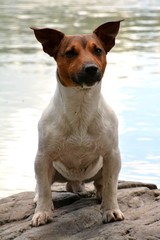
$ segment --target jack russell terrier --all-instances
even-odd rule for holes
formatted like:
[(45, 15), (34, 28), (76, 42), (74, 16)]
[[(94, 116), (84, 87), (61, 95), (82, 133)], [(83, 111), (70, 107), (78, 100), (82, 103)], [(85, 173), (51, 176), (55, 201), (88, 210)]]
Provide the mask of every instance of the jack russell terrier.
[(105, 102), (101, 94), (101, 83), (106, 65), (106, 55), (115, 44), (115, 38), (119, 31), (120, 21), (105, 23), (94, 30), (92, 34), (80, 35), (67, 35), (54, 29), (44, 28), (40, 29), (36, 28), (32, 28), (38, 41), (42, 44), (44, 52), (54, 58), (57, 63), (57, 86), (56, 91), (48, 106), (43, 113), (39, 123), (39, 141), (38, 150), (35, 161), (35, 171), (37, 184), (36, 189), (36, 195), (34, 200), (37, 204), (35, 213), (32, 219), (32, 225), (37, 226), (45, 224), (52, 219), (54, 207), (50, 188), (53, 182), (67, 182), (66, 189), (73, 192), (82, 192), (84, 189), (84, 183), (94, 181), (94, 185), (96, 190), (96, 195), (101, 201), (102, 218), (104, 223), (115, 221), (123, 220), (124, 216), (119, 208), (117, 200), (117, 190), (118, 176), (121, 166), (121, 162), (120, 153), (118, 145), (118, 123), (114, 112)]

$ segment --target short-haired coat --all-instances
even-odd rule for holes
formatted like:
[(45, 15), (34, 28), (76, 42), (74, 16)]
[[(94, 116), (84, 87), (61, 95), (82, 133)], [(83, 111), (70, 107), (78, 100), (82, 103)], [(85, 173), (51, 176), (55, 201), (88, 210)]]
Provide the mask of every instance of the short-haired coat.
[(37, 204), (35, 213), (32, 219), (32, 225), (35, 226), (43, 225), (52, 219), (54, 206), (52, 201), (51, 188), (51, 184), (56, 181), (67, 182), (66, 187), (68, 191), (76, 192), (83, 191), (85, 182), (94, 181), (97, 197), (102, 200), (101, 206), (103, 223), (125, 219), (119, 208), (117, 200), (117, 188), (118, 176), (121, 165), (120, 153), (118, 145), (118, 124), (116, 116), (114, 112), (105, 102), (101, 94), (101, 82), (106, 66), (106, 55), (115, 44), (115, 38), (119, 31), (120, 21), (105, 23), (94, 30), (92, 34), (78, 35), (70, 36), (54, 29), (44, 28), (32, 28), (38, 41), (42, 44), (44, 52), (54, 58), (57, 63), (57, 86), (56, 91), (47, 108), (45, 109), (39, 122), (39, 139), (38, 150), (35, 161), (35, 171), (37, 183), (35, 201)]

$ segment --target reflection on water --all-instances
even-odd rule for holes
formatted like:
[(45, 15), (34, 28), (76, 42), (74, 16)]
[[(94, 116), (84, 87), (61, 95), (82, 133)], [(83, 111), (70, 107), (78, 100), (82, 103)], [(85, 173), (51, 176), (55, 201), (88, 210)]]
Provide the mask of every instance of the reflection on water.
[(106, 99), (114, 108), (119, 116), (120, 134), (120, 144), (122, 155), (123, 165), (120, 178), (127, 180), (135, 180), (155, 183), (160, 185), (159, 173), (160, 165), (160, 127), (159, 122), (160, 110), (159, 105), (160, 99), (159, 95), (160, 87), (159, 75), (160, 71), (159, 53), (160, 49), (159, 41), (160, 23), (159, 13), (160, 7), (159, 0), (145, 0), (139, 1), (135, 0), (131, 0), (129, 4), (124, 0), (120, 0), (118, 5), (108, 0), (92, 1), (92, 5), (87, 1), (74, 1), (69, 0), (65, 1), (35, 0), (26, 3), (22, 0), (18, 0), (14, 4), (12, 0), (1, 0), (0, 11), (0, 30), (1, 34), (0, 41), (0, 107), (1, 111), (0, 122), (0, 140), (1, 144), (0, 153), (0, 197), (24, 190), (34, 190), (34, 178), (33, 163), (37, 147), (37, 123), (42, 111), (48, 102), (55, 88), (54, 76), (56, 67), (54, 61), (41, 51), (41, 46), (37, 43), (29, 26), (43, 26), (56, 28), (69, 34), (88, 33), (102, 23), (110, 20), (119, 19), (126, 19), (122, 23), (116, 46), (108, 56), (108, 65), (103, 82), (103, 93)]

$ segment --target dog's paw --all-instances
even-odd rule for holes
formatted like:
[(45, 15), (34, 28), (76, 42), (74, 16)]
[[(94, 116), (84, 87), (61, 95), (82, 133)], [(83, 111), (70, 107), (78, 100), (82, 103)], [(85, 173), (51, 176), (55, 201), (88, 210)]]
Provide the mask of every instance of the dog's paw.
[(53, 213), (52, 211), (40, 211), (36, 212), (33, 216), (31, 224), (32, 226), (37, 227), (41, 225), (43, 225), (47, 223), (52, 221)]
[(121, 213), (120, 209), (114, 209), (112, 210), (104, 210), (102, 213), (102, 219), (103, 223), (107, 223), (116, 221), (120, 221), (124, 220), (124, 216), (122, 212)]

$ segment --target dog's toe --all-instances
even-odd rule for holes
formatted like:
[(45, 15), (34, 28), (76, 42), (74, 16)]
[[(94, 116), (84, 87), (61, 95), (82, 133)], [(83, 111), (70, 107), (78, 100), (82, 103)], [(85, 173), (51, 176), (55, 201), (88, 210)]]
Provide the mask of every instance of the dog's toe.
[(124, 220), (124, 216), (122, 212), (118, 209), (115, 209), (111, 210), (104, 210), (102, 214), (102, 219), (103, 223), (107, 223), (116, 221), (120, 221)]
[(41, 225), (43, 225), (47, 223), (52, 221), (53, 213), (52, 211), (38, 211), (38, 212), (34, 214), (32, 220), (31, 225), (35, 227), (37, 227)]

